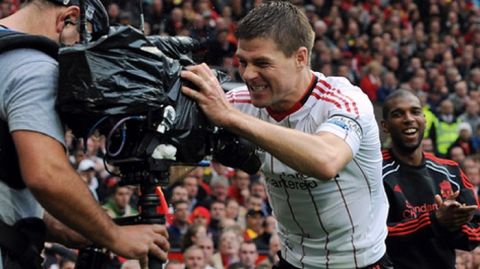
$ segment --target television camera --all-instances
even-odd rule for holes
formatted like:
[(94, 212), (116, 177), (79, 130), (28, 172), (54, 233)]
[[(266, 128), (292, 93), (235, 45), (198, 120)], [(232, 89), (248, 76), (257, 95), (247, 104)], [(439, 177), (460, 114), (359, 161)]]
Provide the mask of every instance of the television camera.
[[(87, 41), (83, 33), (81, 43), (60, 49), (58, 57), (59, 65), (59, 90), (57, 98), (57, 109), (63, 122), (79, 137), (88, 138), (95, 130), (106, 136), (106, 149), (105, 162), (117, 168), (115, 174), (121, 177), (120, 184), (127, 185), (139, 184), (141, 193), (139, 199), (140, 215), (117, 220), (120, 225), (164, 223), (164, 216), (156, 210), (161, 202), (157, 194), (157, 187), (168, 185), (170, 165), (184, 164), (196, 165), (207, 157), (228, 166), (241, 169), (251, 174), (255, 173), (259, 170), (260, 162), (255, 153), (256, 148), (252, 143), (210, 123), (196, 103), (181, 92), (181, 87), (185, 82), (180, 79), (180, 72), (183, 67), (194, 63), (190, 56), (195, 47), (195, 41), (187, 37), (175, 37), (145, 36), (141, 31), (129, 26), (110, 27), (108, 33), (93, 41)], [(103, 259), (99, 248), (90, 247), (80, 252), (77, 268), (102, 268)], [(149, 268), (161, 268), (162, 261), (150, 259)], [(216, 72), (220, 82), (225, 82), (227, 78), (220, 72)]]

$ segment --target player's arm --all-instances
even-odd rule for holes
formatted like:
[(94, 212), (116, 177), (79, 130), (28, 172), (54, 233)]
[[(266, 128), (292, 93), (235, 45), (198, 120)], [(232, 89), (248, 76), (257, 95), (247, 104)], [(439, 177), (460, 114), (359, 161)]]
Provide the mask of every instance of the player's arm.
[(198, 91), (185, 86), (181, 89), (185, 94), (195, 99), (212, 122), (229, 130), (249, 140), (272, 154), (281, 161), (300, 172), (321, 179), (329, 179), (335, 176), (353, 157), (352, 151), (347, 143), (341, 137), (325, 132), (314, 135), (271, 124), (236, 110), (228, 101), (213, 72), (205, 63), (200, 65), (187, 67), (188, 71), (182, 71), (182, 77), (192, 82), (198, 87)]
[(262, 148), (269, 152), (277, 158), (294, 169), (308, 175), (321, 179), (329, 179), (335, 177), (338, 173), (347, 163), (351, 161), (353, 156), (351, 148), (343, 139), (336, 135), (328, 132), (320, 132), (317, 134), (308, 134), (296, 130), (275, 125), (245, 114), (235, 110), (231, 115), (231, 123), (224, 126), (233, 132), (248, 139)]

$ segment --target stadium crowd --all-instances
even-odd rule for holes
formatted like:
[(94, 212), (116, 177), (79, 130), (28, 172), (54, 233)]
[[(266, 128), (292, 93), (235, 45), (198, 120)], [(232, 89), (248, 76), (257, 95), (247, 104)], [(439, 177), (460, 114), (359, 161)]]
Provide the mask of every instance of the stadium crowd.
[[(293, 0), (306, 14), (316, 34), (311, 61), (312, 69), (318, 70), (327, 76), (332, 75), (344, 76), (364, 91), (375, 105), (381, 105), (388, 94), (400, 88), (413, 90), (421, 99), (427, 120), (427, 128), (423, 145), (425, 150), (459, 162), (475, 187), (480, 185), (480, 12), (475, 0), (431, 0), (427, 1), (401, 0)], [(183, 268), (183, 262), (191, 268), (270, 268), (279, 249), (279, 242), (275, 232), (275, 220), (271, 214), (261, 174), (253, 175), (212, 162), (209, 167), (201, 167), (184, 173), (164, 191), (170, 204), (167, 219), (170, 243), (172, 248), (170, 261), (166, 268)], [(193, 37), (200, 42), (199, 50), (194, 54), (195, 60), (225, 71), (236, 81), (240, 81), (237, 70), (235, 27), (238, 21), (254, 6), (261, 1), (252, 0), (144, 0), (142, 4), (145, 12), (145, 35), (181, 35)], [(84, 144), (67, 130), (66, 139), (72, 164), (81, 174), (94, 196), (112, 218), (135, 215), (138, 190), (135, 186), (118, 186), (118, 178), (109, 174), (104, 167), (105, 137), (93, 134)], [(140, 25), (139, 1), (105, 0), (111, 23)], [(72, 268), (75, 252), (54, 244), (47, 244), (45, 268)], [(457, 268), (480, 268), (480, 248), (470, 252), (457, 251)], [(20, 7), (20, 0), (0, 0), (0, 19), (14, 12)], [(139, 268), (136, 263), (111, 255), (111, 268)], [(389, 143), (388, 139), (383, 140), (386, 147)]]

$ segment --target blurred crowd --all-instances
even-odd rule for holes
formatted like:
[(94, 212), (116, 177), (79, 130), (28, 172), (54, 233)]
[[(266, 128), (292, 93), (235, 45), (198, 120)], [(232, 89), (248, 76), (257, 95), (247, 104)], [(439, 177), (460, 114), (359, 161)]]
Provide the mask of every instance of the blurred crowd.
[[(344, 76), (363, 90), (375, 105), (381, 105), (387, 95), (398, 88), (409, 89), (421, 98), (427, 120), (427, 128), (423, 145), (425, 150), (459, 162), (469, 178), (477, 187), (480, 183), (480, 11), (477, 1), (469, 0), (291, 0), (305, 11), (316, 34), (311, 60), (312, 69), (327, 75)], [(184, 262), (190, 268), (268, 268), (275, 260), (279, 245), (275, 230), (275, 220), (271, 215), (261, 174), (250, 176), (242, 171), (211, 162), (210, 166), (184, 172), (164, 191), (170, 204), (167, 218), (172, 254), (179, 253), (178, 260), (173, 255), (167, 268), (183, 268)], [(235, 29), (237, 22), (261, 0), (104, 0), (112, 24), (127, 24), (140, 28), (140, 11), (144, 12), (144, 31), (146, 35), (190, 36), (200, 42), (194, 55), (194, 59), (227, 72), (234, 81), (240, 81), (237, 70)], [(138, 189), (133, 186), (119, 186), (117, 177), (110, 175), (104, 167), (105, 137), (95, 134), (82, 143), (67, 131), (66, 136), (72, 163), (83, 176), (93, 194), (112, 218), (137, 214)], [(46, 268), (73, 268), (75, 253), (56, 245), (48, 245)], [(480, 268), (480, 249), (471, 253), (458, 251), (457, 268)], [(15, 12), (21, 4), (21, 0), (0, 0), (0, 18)], [(137, 268), (138, 264), (112, 255), (111, 268)], [(385, 146), (390, 142), (384, 139)]]

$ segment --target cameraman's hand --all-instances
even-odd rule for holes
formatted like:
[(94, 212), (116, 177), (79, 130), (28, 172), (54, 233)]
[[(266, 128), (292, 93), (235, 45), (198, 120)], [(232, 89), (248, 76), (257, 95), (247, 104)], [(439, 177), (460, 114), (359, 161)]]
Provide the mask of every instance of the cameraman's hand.
[(204, 63), (198, 65), (186, 67), (184, 71), (181, 72), (181, 77), (193, 83), (197, 88), (196, 90), (186, 86), (182, 86), (182, 92), (196, 101), (210, 120), (216, 125), (221, 126), (227, 126), (229, 122), (231, 113), (235, 111), (226, 98), (225, 94), (219, 83), (218, 79), (209, 67)]
[(111, 246), (107, 246), (111, 251), (120, 256), (131, 259), (146, 260), (148, 254), (157, 258), (163, 261), (167, 261), (167, 256), (170, 246), (168, 240), (168, 235), (165, 226), (153, 224), (155, 225), (141, 225), (121, 226), (117, 226), (118, 228), (117, 234), (114, 241)]

